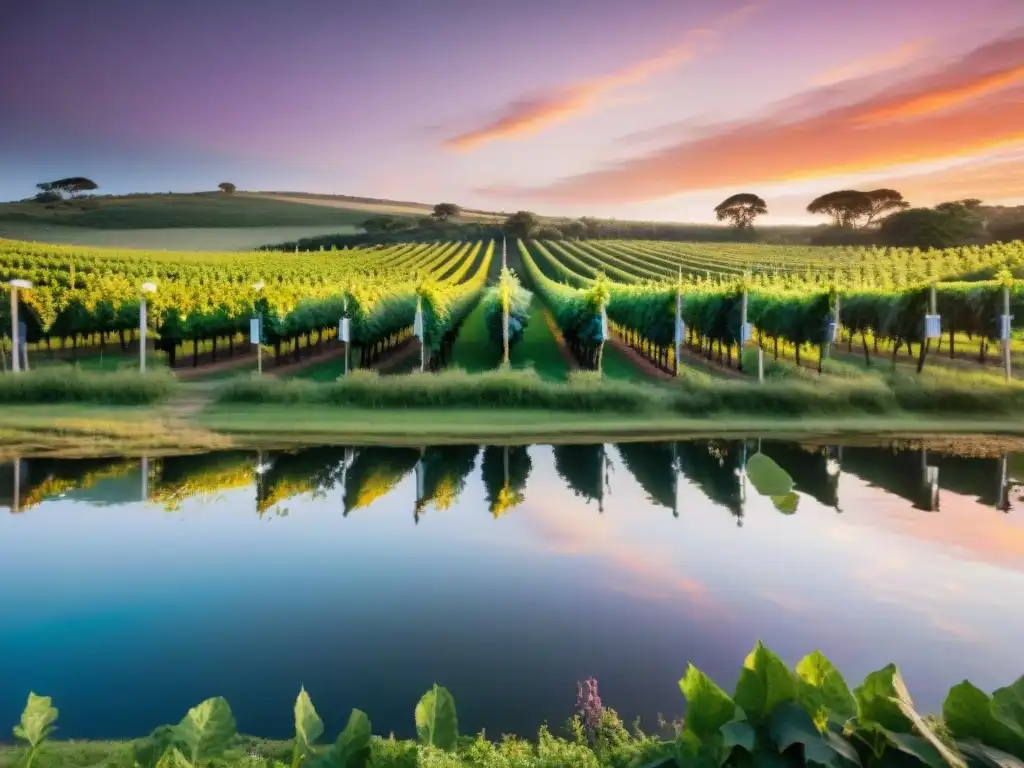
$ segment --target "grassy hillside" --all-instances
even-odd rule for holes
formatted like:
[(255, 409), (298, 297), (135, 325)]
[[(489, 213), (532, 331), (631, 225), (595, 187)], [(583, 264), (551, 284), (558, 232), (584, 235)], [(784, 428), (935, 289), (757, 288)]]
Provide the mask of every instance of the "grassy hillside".
[(357, 226), (369, 216), (366, 210), (317, 205), (304, 205), (263, 196), (255, 197), (217, 193), (96, 196), (50, 204), (24, 202), (0, 204), (0, 224), (43, 225), (118, 230), (130, 229), (275, 227), (284, 226)]

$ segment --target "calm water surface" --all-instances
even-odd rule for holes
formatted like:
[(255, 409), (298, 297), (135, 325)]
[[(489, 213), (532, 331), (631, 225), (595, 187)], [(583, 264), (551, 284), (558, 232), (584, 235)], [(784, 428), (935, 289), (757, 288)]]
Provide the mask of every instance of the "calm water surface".
[(665, 444), (511, 448), (321, 448), (289, 453), (228, 453), (146, 460), (22, 460), (0, 466), (0, 720), (14, 723), (29, 689), (55, 697), (63, 738), (130, 737), (179, 719), (187, 708), (212, 695), (228, 697), (243, 731), (282, 738), (291, 731), (291, 706), (301, 684), (309, 690), (331, 733), (342, 727), (352, 706), (367, 711), (377, 733), (413, 734), (414, 703), (435, 680), (454, 692), (462, 730), (531, 735), (544, 720), (558, 727), (573, 710), (577, 679), (597, 677), (604, 700), (628, 720), (681, 715), (684, 702), (676, 684), (691, 661), (730, 690), (747, 651), (759, 637), (791, 663), (818, 647), (834, 660), (852, 683), (892, 660), (899, 664), (920, 709), (938, 709), (948, 687), (967, 677), (988, 691), (1017, 679), (1024, 632), (1024, 510), (1014, 478), (1024, 478), (1022, 455), (997, 453), (974, 458), (913, 448), (820, 447), (724, 440)]

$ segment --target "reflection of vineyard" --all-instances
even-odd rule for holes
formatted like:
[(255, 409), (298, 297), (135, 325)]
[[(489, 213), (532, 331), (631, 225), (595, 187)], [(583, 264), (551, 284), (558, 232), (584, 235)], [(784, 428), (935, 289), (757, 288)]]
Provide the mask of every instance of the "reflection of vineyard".
[(532, 468), (532, 462), (526, 447), (497, 447), (489, 446), (484, 448), (481, 472), (489, 510), (496, 519), (525, 501), (524, 494), (528, 477)]
[(596, 501), (603, 506), (609, 464), (604, 445), (562, 445), (553, 447), (555, 470), (577, 497), (583, 498), (587, 502)]
[(246, 487), (254, 482), (255, 470), (252, 454), (241, 452), (219, 452), (215, 453), (168, 457), (152, 463), (150, 472), (148, 500), (162, 505), (169, 510), (177, 510), (184, 501), (198, 497), (212, 497), (225, 491)]
[[(409, 475), (416, 476), (416, 490), (407, 498), (417, 520), (429, 508), (440, 511), (454, 507), (478, 468), (479, 446), (452, 446), (421, 448), (360, 447), (332, 447), (268, 453), (232, 451), (151, 459), (26, 459), (0, 465), (0, 504), (18, 512), (32, 509), (47, 499), (61, 498), (94, 505), (122, 504), (146, 500), (172, 511), (193, 500), (215, 501), (225, 491), (252, 488), (256, 511), (261, 515), (300, 495), (322, 497), (335, 489), (342, 493), (344, 514), (367, 507), (391, 493)], [(628, 443), (615, 446), (613, 451), (603, 445), (552, 446), (555, 470), (572, 494), (603, 509), (611, 494), (615, 454), (652, 504), (677, 513), (677, 484), (686, 481), (715, 505), (742, 519), (745, 497), (757, 493), (756, 477), (743, 475), (749, 459), (760, 451), (791, 479), (794, 493), (773, 497), (776, 508), (787, 515), (797, 511), (798, 494), (809, 496), (824, 506), (841, 509), (838, 495), (840, 470), (926, 510), (938, 510), (938, 487), (977, 499), (980, 503), (1006, 510), (1016, 498), (1022, 456), (1008, 453), (998, 457), (950, 455), (899, 442), (883, 447), (802, 445), (770, 440), (705, 440), (671, 443)], [(483, 447), (479, 470), (489, 511), (496, 519), (523, 503), (534, 462), (530, 447)]]
[(421, 470), (423, 474), (423, 493), (416, 503), (416, 516), (422, 514), (430, 504), (434, 509), (440, 511), (449, 509), (456, 503), (466, 486), (469, 476), (475, 469), (479, 446), (446, 446), (425, 449), (421, 459)]

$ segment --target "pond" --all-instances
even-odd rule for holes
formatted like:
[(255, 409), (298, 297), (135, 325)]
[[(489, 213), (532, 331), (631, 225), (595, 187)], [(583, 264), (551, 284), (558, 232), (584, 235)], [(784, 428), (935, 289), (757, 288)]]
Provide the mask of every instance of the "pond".
[(970, 445), (929, 450), (910, 444), (873, 447), (738, 440), (551, 447), (326, 448), (108, 460), (23, 459), (0, 466), (0, 645), (0, 723), (14, 723), (29, 689), (55, 698), (63, 739), (140, 736), (209, 696), (226, 696), (244, 733), (288, 737), (294, 696), (304, 684), (332, 733), (341, 729), (352, 706), (368, 712), (376, 733), (414, 734), (413, 707), (434, 681), (455, 694), (462, 732), (534, 734), (543, 721), (559, 729), (574, 709), (577, 680), (597, 677), (605, 704), (655, 730), (658, 716), (677, 718), (685, 707), (677, 683), (691, 661), (730, 691), (747, 652), (759, 638), (791, 664), (820, 648), (853, 684), (888, 662), (898, 663), (920, 710), (938, 710), (948, 687), (966, 678), (989, 691), (1022, 674), (1019, 649), (1024, 638), (1024, 510), (1014, 478), (1024, 477), (1024, 456)]

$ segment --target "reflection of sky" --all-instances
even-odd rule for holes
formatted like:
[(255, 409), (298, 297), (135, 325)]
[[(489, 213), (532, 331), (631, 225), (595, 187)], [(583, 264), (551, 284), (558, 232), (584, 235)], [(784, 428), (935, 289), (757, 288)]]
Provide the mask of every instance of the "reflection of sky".
[(786, 517), (752, 491), (742, 526), (684, 479), (679, 519), (652, 504), (618, 460), (603, 515), (577, 498), (554, 472), (551, 449), (536, 447), (524, 506), (492, 520), (477, 474), (453, 509), (412, 519), (415, 482), (410, 474), (390, 495), (343, 518), (340, 488), (321, 499), (293, 498), (286, 517), (256, 516), (253, 488), (226, 493), (214, 501), (189, 501), (175, 514), (142, 503), (100, 508), (64, 500), (46, 502), (22, 515), (0, 515), (0, 651), (4, 666), (0, 720), (13, 722), (28, 689), (54, 696), (64, 736), (132, 736), (177, 717), (205, 696), (224, 695), (233, 703), (241, 729), (273, 736), (288, 733), (291, 703), (300, 685), (308, 687), (330, 730), (341, 728), (351, 706), (367, 710), (377, 732), (412, 733), (412, 710), (419, 695), (435, 680), (454, 691), (464, 730), (533, 732), (543, 718), (558, 726), (573, 707), (576, 680), (592, 674), (601, 681), (603, 699), (627, 717), (679, 714), (683, 702), (675, 683), (691, 661), (730, 688), (754, 639), (761, 638), (791, 663), (817, 647), (834, 659), (852, 684), (891, 660), (899, 663), (920, 708), (937, 709), (947, 688), (966, 677), (987, 690), (1008, 683), (1021, 672), (1015, 651), (1024, 637), (1024, 617), (1015, 607), (1024, 583), (1024, 526), (1019, 519), (944, 490), (939, 514), (923, 512), (849, 474), (841, 477), (842, 516), (803, 495), (796, 515)]

